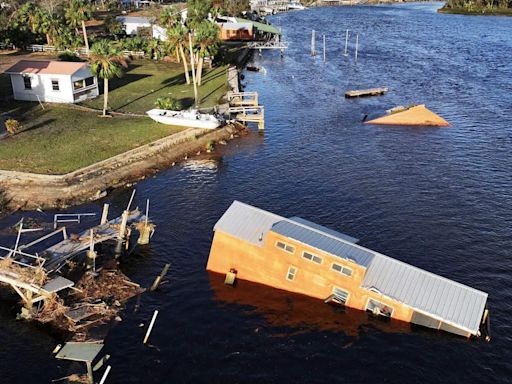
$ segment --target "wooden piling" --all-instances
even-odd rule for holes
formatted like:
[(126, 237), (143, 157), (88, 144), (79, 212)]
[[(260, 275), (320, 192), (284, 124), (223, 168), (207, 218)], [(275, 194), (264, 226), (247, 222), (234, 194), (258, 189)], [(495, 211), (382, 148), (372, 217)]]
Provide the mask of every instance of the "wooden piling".
[(111, 369), (111, 368), (110, 364), (106, 369), (103, 375), (99, 384), (104, 384), (106, 380), (106, 379), (108, 376)]
[(159, 276), (156, 277), (150, 289), (150, 291), (155, 291), (158, 287), (160, 285), (161, 281), (166, 274), (167, 274), (171, 264), (167, 263), (162, 270)]
[(145, 337), (143, 341), (143, 344), (146, 344), (148, 340), (153, 327), (155, 321), (158, 314), (158, 310), (155, 310), (151, 321), (147, 331)]
[(356, 39), (355, 54), (355, 61), (357, 64), (358, 54), (358, 36), (360, 35), (356, 34)]
[(326, 38), (324, 34), (323, 36), (323, 61), (325, 64), (326, 60)]
[(102, 225), (107, 223), (108, 219), (109, 204), (104, 204), (103, 209), (102, 215), (100, 223)]
[(315, 34), (315, 30), (312, 30), (311, 47), (311, 56), (315, 56), (316, 54), (315, 45), (316, 39)]
[(348, 56), (348, 41), (349, 35), (349, 31), (348, 29), (346, 30), (345, 43), (344, 56)]

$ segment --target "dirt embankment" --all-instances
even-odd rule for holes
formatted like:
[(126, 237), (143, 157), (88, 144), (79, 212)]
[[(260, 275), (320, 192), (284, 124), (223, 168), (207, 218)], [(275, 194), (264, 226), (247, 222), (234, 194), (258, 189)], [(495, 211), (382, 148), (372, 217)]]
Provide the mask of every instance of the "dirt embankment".
[(206, 151), (208, 143), (231, 139), (245, 133), (246, 127), (240, 124), (231, 124), (222, 128), (207, 132), (197, 129), (190, 129), (162, 139), (65, 175), (43, 175), (11, 171), (0, 171), (0, 188), (4, 191), (12, 209), (30, 210), (34, 209), (63, 208), (98, 199), (104, 196), (112, 189), (122, 187), (144, 178), (200, 152)]

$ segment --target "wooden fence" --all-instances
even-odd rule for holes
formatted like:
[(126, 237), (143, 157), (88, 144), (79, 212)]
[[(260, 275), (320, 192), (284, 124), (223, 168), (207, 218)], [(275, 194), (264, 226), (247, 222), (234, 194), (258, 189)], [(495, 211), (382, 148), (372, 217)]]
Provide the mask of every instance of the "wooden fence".
[[(32, 52), (63, 52), (70, 51), (78, 55), (87, 55), (87, 50), (84, 48), (79, 48), (71, 50), (60, 49), (54, 46), (48, 45), (33, 44), (27, 46), (25, 50)], [(147, 56), (145, 52), (141, 51), (130, 51), (126, 50), (121, 52), (125, 56), (131, 56), (135, 57), (144, 58)]]

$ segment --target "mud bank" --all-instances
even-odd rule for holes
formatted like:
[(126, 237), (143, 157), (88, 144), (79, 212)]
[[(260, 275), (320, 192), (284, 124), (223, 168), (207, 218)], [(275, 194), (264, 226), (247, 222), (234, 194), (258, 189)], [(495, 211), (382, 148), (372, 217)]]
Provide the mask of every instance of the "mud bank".
[(26, 210), (56, 208), (64, 208), (99, 199), (105, 196), (113, 189), (125, 186), (142, 179), (189, 157), (205, 150), (209, 142), (232, 139), (247, 129), (244, 125), (234, 123), (213, 131), (208, 131), (192, 128), (137, 148), (73, 172), (63, 175), (45, 175), (12, 171), (0, 170), (0, 188), (4, 191), (9, 203), (10, 208), (14, 210)]

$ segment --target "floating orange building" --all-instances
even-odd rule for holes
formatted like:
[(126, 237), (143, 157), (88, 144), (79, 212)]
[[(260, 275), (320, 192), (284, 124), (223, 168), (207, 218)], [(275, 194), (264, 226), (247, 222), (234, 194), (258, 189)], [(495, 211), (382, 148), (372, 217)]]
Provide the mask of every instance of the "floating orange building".
[(486, 293), (423, 270), (358, 245), (357, 239), (297, 217), (287, 218), (235, 201), (215, 225), (215, 232), (206, 270), (224, 274), (234, 270), (238, 278), (325, 300), (333, 300), (348, 307), (370, 312), (375, 315), (404, 321), (465, 336), (480, 336), (480, 329), (488, 319), (486, 307), (487, 297)]

